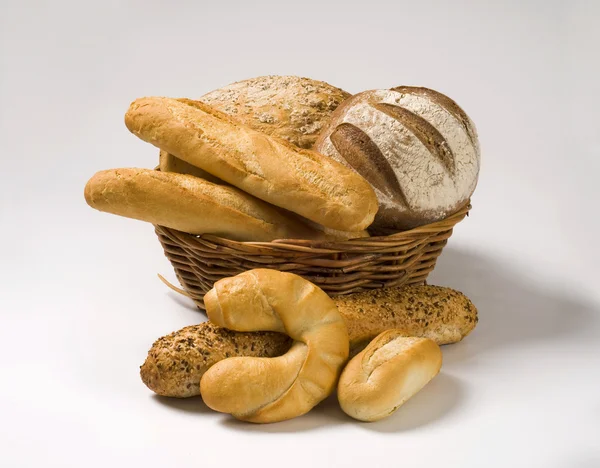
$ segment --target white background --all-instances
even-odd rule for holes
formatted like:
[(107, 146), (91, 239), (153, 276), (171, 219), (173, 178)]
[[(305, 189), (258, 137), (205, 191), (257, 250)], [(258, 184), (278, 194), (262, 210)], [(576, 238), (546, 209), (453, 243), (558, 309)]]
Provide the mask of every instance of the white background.
[[(598, 221), (600, 154), (599, 107), (600, 3), (592, 1), (423, 2), (379, 1), (352, 2), (166, 1), (0, 1), (0, 142), (2, 165), (0, 188), (0, 467), (206, 466), (210, 467), (407, 466), (593, 468), (600, 467), (600, 225)], [(460, 289), (471, 297), (480, 310), (480, 326), (462, 343), (445, 347), (442, 373), (392, 417), (375, 424), (362, 424), (346, 418), (332, 398), (304, 417), (276, 425), (252, 426), (209, 411), (199, 400), (158, 399), (142, 383), (137, 372), (155, 338), (203, 319), (188, 301), (168, 291), (156, 278), (156, 272), (175, 278), (150, 225), (93, 211), (84, 204), (83, 185), (96, 170), (118, 167), (154, 167), (158, 151), (128, 133), (122, 119), (130, 101), (143, 95), (199, 96), (226, 83), (264, 74), (296, 74), (324, 80), (353, 92), (404, 84), (429, 86), (452, 96), (477, 123), (483, 151), (482, 170), (470, 218), (459, 224), (430, 281)]]

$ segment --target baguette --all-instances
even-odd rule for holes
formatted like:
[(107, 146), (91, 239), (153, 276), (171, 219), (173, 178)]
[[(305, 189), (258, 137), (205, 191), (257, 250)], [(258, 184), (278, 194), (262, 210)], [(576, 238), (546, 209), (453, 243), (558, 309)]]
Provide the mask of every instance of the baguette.
[[(332, 113), (350, 94), (325, 82), (296, 76), (261, 76), (230, 84), (203, 95), (199, 100), (222, 112), (231, 116), (241, 123), (265, 134), (281, 138), (298, 147), (305, 148), (312, 148), (322, 128), (328, 123)], [(161, 170), (191, 174), (211, 180), (205, 176), (196, 173), (197, 169), (171, 154), (164, 152), (161, 156)]]
[(296, 148), (283, 140), (260, 133), (201, 102), (182, 99), (148, 97), (134, 101), (125, 115), (125, 122), (129, 130), (142, 139), (162, 149), (263, 200), (296, 213), (329, 228), (345, 231), (360, 231), (366, 229), (373, 220), (378, 208), (376, 196), (372, 188), (364, 178), (345, 166), (313, 151)]
[(406, 337), (403, 331), (393, 329), (382, 333), (377, 337), (361, 352), (349, 361), (340, 377), (337, 394), (342, 410), (351, 417), (363, 421), (377, 421), (393, 414), (399, 407), (420, 390), (439, 372), (442, 362), (442, 354), (438, 344), (426, 338)]
[(85, 188), (85, 198), (88, 204), (95, 209), (168, 227), (181, 231), (194, 234), (212, 234), (240, 241), (269, 241), (282, 238), (325, 239), (325, 234), (305, 225), (296, 219), (261, 201), (233, 187), (221, 186), (190, 175), (167, 173), (146, 169), (131, 168), (100, 171), (89, 180)]
[[(192, 175), (216, 184), (223, 185), (227, 185), (224, 182), (199, 168), (171, 155), (165, 151), (160, 150), (160, 170), (163, 172), (171, 172)], [(371, 237), (367, 230), (359, 231), (343, 231), (331, 229), (309, 220), (286, 210), (284, 211), (294, 219), (313, 228), (316, 230), (314, 238), (330, 241), (341, 241), (359, 238)], [(316, 234), (316, 232), (323, 233), (322, 235)]]
[[(381, 289), (333, 298), (347, 326), (353, 353), (381, 333), (390, 329), (400, 329), (405, 335), (429, 338), (440, 345), (458, 342), (470, 333), (477, 323), (477, 309), (465, 295), (449, 288), (419, 285), (400, 288)], [(221, 359), (237, 356), (274, 357), (283, 354), (291, 345), (291, 340), (285, 335), (277, 333), (239, 333), (217, 327), (208, 321), (197, 325), (189, 326), (157, 340), (149, 351), (147, 359), (141, 367), (141, 378), (150, 389), (160, 395), (176, 397), (190, 397), (200, 394), (200, 380), (206, 370)]]

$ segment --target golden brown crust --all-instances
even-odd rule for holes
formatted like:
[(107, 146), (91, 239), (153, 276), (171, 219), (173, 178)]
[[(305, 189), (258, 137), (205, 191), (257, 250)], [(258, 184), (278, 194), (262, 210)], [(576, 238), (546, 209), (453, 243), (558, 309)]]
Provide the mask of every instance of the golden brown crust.
[[(405, 335), (429, 338), (441, 345), (459, 341), (469, 334), (477, 323), (477, 309), (465, 295), (449, 288), (434, 286), (411, 286), (403, 288), (389, 288), (333, 298), (347, 326), (351, 345), (356, 350), (387, 329), (400, 329)], [(156, 393), (167, 396), (185, 397), (199, 394), (199, 383), (202, 376), (211, 365), (223, 358), (226, 352), (230, 357), (241, 356), (271, 357), (283, 354), (292, 343), (285, 335), (273, 333), (243, 333), (227, 331), (206, 322), (201, 324), (185, 328), (159, 340), (152, 346), (147, 359), (141, 369), (142, 378), (148, 387)], [(194, 338), (195, 349), (191, 351), (182, 346), (176, 349), (177, 344), (190, 337)], [(168, 372), (156, 373), (155, 362), (161, 362), (163, 369), (173, 369)], [(183, 360), (189, 363), (190, 371), (186, 372), (180, 368)], [(189, 382), (191, 387), (185, 388)]]
[(305, 238), (322, 239), (325, 235), (262, 201), (255, 198), (233, 187), (218, 185), (193, 176), (174, 173), (165, 173), (148, 169), (126, 168), (101, 171), (95, 174), (87, 183), (84, 194), (88, 204), (98, 210), (136, 219), (194, 234), (213, 234), (239, 241), (267, 241), (283, 238)]
[(442, 354), (438, 345), (428, 338), (407, 337), (402, 330), (389, 330), (379, 335), (360, 353), (350, 360), (341, 375), (338, 386), (338, 399), (344, 412), (353, 418), (363, 421), (376, 421), (389, 416), (424, 386), (439, 372), (442, 362)]
[[(298, 147), (309, 149), (313, 146), (321, 129), (329, 122), (332, 113), (350, 94), (325, 82), (294, 76), (262, 76), (233, 83), (205, 94), (199, 100), (232, 117), (253, 129), (274, 137), (280, 138)], [(164, 152), (161, 156), (161, 170), (191, 174), (216, 182), (198, 171), (204, 171), (191, 165), (171, 154)]]
[(211, 322), (232, 330), (245, 331), (265, 330), (285, 333), (294, 339), (294, 345), (285, 355), (275, 358), (236, 357), (224, 360), (211, 367), (203, 376), (200, 383), (200, 390), (205, 403), (214, 410), (231, 414), (241, 420), (258, 423), (277, 422), (303, 415), (332, 393), (342, 368), (349, 355), (349, 341), (345, 324), (334, 303), (324, 291), (300, 276), (268, 269), (254, 269), (229, 278), (219, 280), (205, 296), (206, 311)]
[(378, 208), (376, 196), (368, 182), (355, 172), (332, 160), (315, 152), (294, 147), (283, 140), (265, 135), (235, 121), (228, 116), (198, 101), (154, 97), (138, 99), (130, 107), (125, 117), (126, 125), (132, 133), (170, 153), (257, 197), (333, 229), (348, 231), (361, 231), (371, 223)]

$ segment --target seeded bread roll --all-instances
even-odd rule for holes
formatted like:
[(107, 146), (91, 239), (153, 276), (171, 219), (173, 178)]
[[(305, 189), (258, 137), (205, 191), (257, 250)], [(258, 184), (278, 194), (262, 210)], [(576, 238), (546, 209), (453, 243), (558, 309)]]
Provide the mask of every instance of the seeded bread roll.
[(235, 332), (215, 325), (208, 321), (198, 325), (190, 326), (160, 338), (154, 343), (140, 372), (143, 382), (158, 395), (184, 398), (200, 395), (200, 381), (205, 372), (216, 363), (230, 357), (238, 356), (259, 357), (274, 357), (282, 355), (289, 350), (293, 340), (283, 333), (271, 332)]
[(126, 124), (130, 131), (142, 139), (166, 151), (263, 200), (293, 212), (332, 229), (346, 231), (361, 231), (371, 224), (378, 207), (376, 196), (368, 182), (355, 172), (328, 158), (312, 151), (296, 148), (280, 139), (270, 137), (235, 121), (230, 117), (200, 102), (182, 99), (158, 98), (139, 98), (130, 107), (125, 117)]
[[(433, 286), (411, 286), (403, 288), (381, 289), (332, 298), (347, 325), (351, 346), (354, 351), (362, 349), (368, 342), (384, 331), (397, 328), (406, 335), (429, 338), (441, 345), (458, 342), (470, 333), (477, 323), (477, 310), (471, 301), (463, 294), (448, 288)], [(241, 333), (228, 331), (207, 322), (197, 325), (186, 327), (156, 341), (150, 350), (147, 358), (141, 369), (141, 379), (153, 391), (164, 396), (187, 397), (198, 395), (200, 379), (209, 367), (225, 357), (244, 356), (269, 357), (280, 355), (289, 349), (291, 341), (287, 336), (276, 333)]]
[(476, 187), (480, 163), (480, 151), (477, 133), (473, 123), (462, 109), (447, 96), (427, 88), (402, 86), (387, 90), (375, 90), (362, 92), (350, 98), (338, 107), (314, 147), (316, 151), (352, 168), (365, 177), (375, 189), (380, 207), (371, 230), (386, 229), (399, 230), (408, 229), (440, 220), (455, 212), (467, 202)]
[(240, 241), (267, 241), (286, 238), (325, 239), (327, 235), (305, 225), (295, 218), (244, 192), (232, 187), (218, 185), (193, 176), (175, 173), (165, 173), (147, 169), (130, 168), (100, 171), (89, 180), (85, 188), (85, 197), (88, 204), (95, 209), (168, 227), (192, 234), (212, 234)]
[(410, 398), (425, 386), (439, 372), (442, 362), (442, 354), (438, 345), (433, 341), (425, 338), (406, 337), (403, 330), (388, 330), (378, 336), (361, 352), (349, 361), (340, 377), (337, 394), (342, 410), (351, 417), (363, 421), (377, 421), (391, 415)]

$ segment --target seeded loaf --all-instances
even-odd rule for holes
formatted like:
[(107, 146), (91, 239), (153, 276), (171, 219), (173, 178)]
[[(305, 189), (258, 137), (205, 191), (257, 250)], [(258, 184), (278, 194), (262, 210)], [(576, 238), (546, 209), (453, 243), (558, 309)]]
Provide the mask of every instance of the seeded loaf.
[(465, 112), (452, 100), (443, 94), (427, 88), (401, 86), (388, 90), (384, 89), (367, 91), (354, 95), (336, 109), (329, 124), (323, 131), (313, 149), (355, 170), (369, 181), (375, 189), (380, 207), (371, 229), (375, 231), (383, 229), (404, 230), (443, 219), (467, 203), (476, 186), (480, 163), (480, 151), (477, 133), (474, 125)]
[(132, 133), (162, 149), (263, 200), (296, 213), (328, 228), (345, 231), (361, 231), (371, 223), (378, 208), (376, 196), (368, 182), (364, 178), (345, 166), (315, 152), (296, 148), (283, 140), (265, 135), (235, 121), (228, 116), (201, 102), (166, 98), (142, 98), (133, 102), (125, 116), (125, 123)]
[(215, 184), (193, 176), (175, 173), (165, 173), (148, 169), (126, 168), (101, 171), (94, 175), (87, 183), (84, 194), (88, 204), (95, 209), (168, 227), (192, 234), (213, 234), (239, 241), (268, 241), (285, 238), (326, 239), (327, 235), (302, 223), (297, 219), (258, 199), (236, 188)]
[(329, 120), (331, 114), (350, 94), (325, 82), (296, 76), (262, 76), (231, 84), (213, 91), (201, 97), (201, 101), (233, 117), (245, 125), (269, 135), (281, 138), (296, 146), (308, 149), (313, 146), (321, 129)]
[[(363, 348), (371, 340), (384, 331), (397, 328), (407, 336), (426, 337), (441, 345), (460, 341), (472, 331), (477, 322), (477, 309), (465, 295), (449, 288), (422, 285), (402, 288), (381, 289), (332, 298), (347, 326), (351, 346), (354, 353)], [(188, 397), (200, 394), (200, 378), (213, 364), (226, 357), (242, 356), (271, 357), (281, 355), (290, 348), (292, 342), (286, 335), (271, 332), (251, 333), (234, 332), (218, 327), (208, 321), (197, 325), (186, 327), (156, 341), (150, 350), (147, 359), (141, 367), (141, 378), (150, 389), (160, 395), (176, 397)]]

